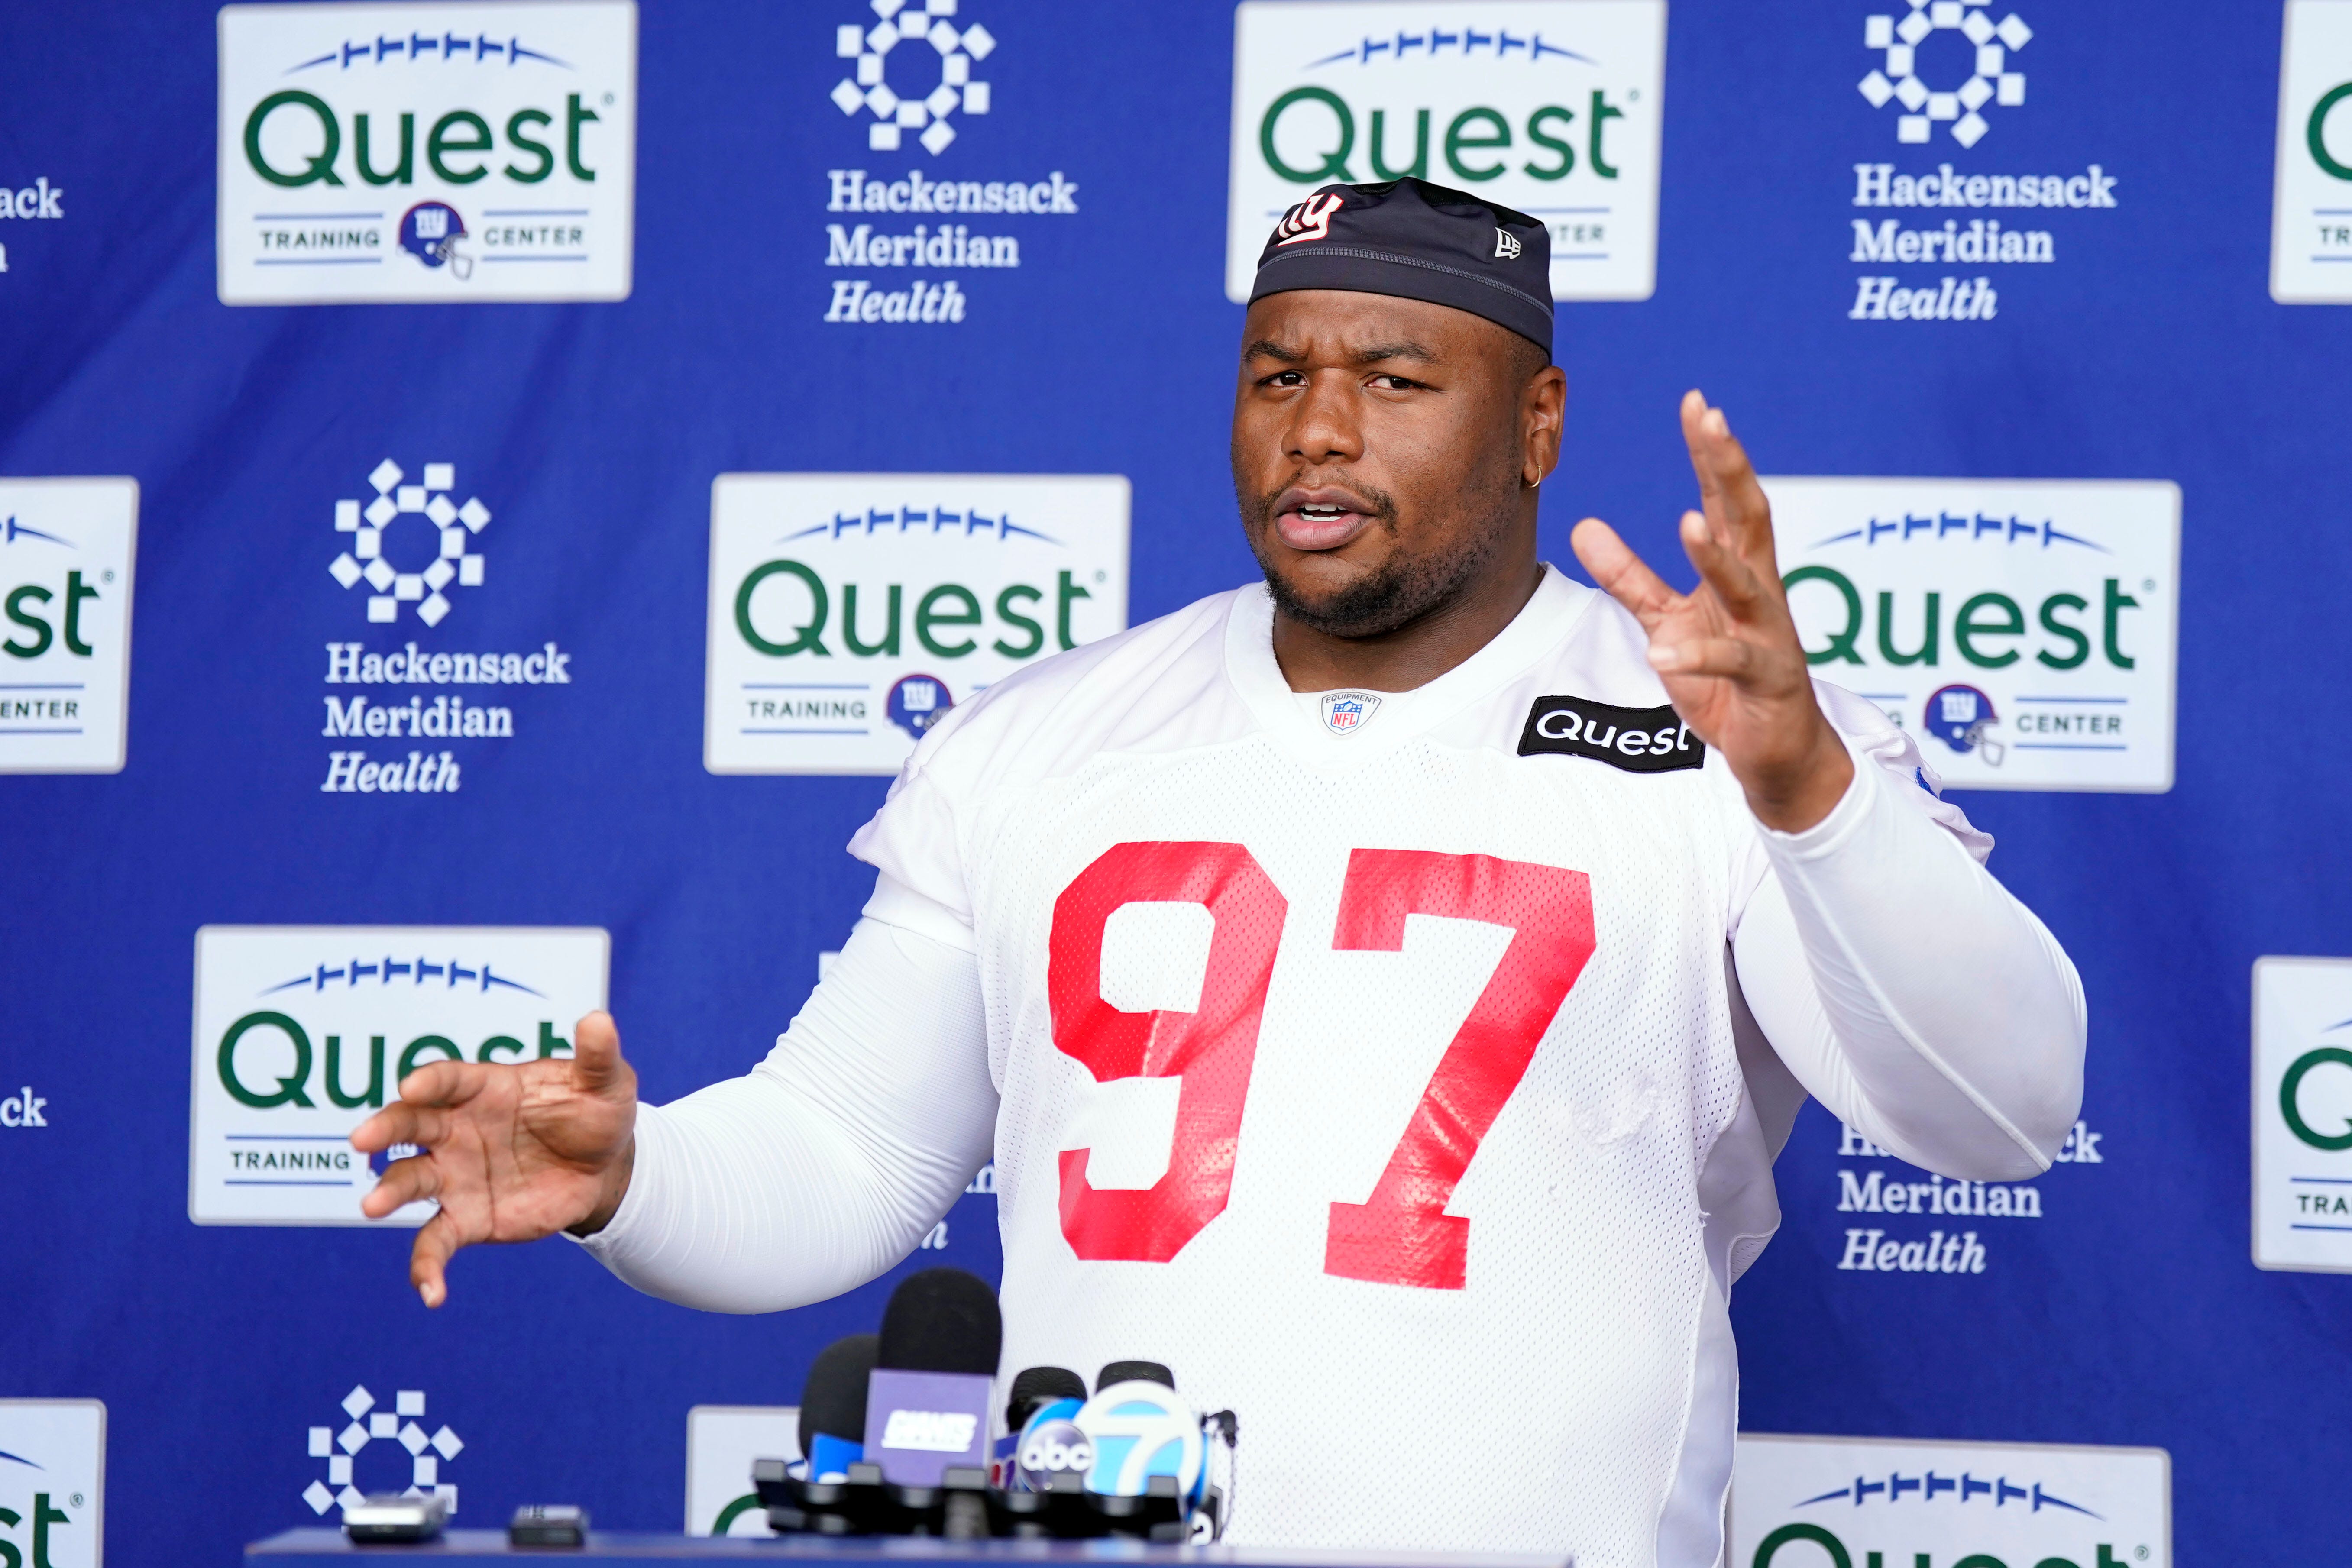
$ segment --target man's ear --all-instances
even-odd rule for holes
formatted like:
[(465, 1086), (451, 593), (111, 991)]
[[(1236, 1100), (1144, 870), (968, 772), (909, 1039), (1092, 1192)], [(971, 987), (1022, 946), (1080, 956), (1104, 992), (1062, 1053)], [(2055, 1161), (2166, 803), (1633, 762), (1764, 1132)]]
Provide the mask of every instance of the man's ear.
[(1565, 374), (1559, 366), (1547, 363), (1529, 379), (1522, 395), (1522, 485), (1530, 489), (1538, 487), (1558, 466), (1564, 421)]

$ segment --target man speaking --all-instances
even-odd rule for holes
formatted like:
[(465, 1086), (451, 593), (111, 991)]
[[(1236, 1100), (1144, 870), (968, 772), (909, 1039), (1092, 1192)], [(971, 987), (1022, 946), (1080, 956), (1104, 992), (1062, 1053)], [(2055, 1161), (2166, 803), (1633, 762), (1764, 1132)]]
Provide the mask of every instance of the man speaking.
[[(850, 850), (878, 875), (838, 963), (759, 1067), (666, 1107), (640, 1106), (610, 1017), (583, 1019), (572, 1061), (424, 1067), (352, 1138), (362, 1151), (417, 1142), (364, 1201), (371, 1215), (437, 1198), (415, 1241), (411, 1278), (434, 1306), (457, 1247), (570, 1231), (631, 1285), (710, 1310), (773, 1311), (848, 1290), (903, 1259), (992, 1155), (1003, 1229), (1006, 1367), (1150, 1356), (1178, 1367), (1195, 1403), (1240, 1412), (1248, 1438), (1232, 1539), (1276, 1544), (1571, 1552), (1580, 1567), (1718, 1563), (1737, 1411), (1727, 1293), (1779, 1224), (1769, 1167), (1806, 1093), (1901, 1158), (1952, 1176), (2011, 1181), (2043, 1171), (2077, 1112), (2084, 1025), (2080, 984), (2057, 942), (1980, 865), (1991, 842), (1939, 798), (1913, 743), (1866, 702), (1811, 680), (1776, 571), (1767, 502), (1721, 412), (1688, 395), (1681, 417), (1704, 504), (1681, 521), (1698, 585), (1676, 594), (1599, 520), (1572, 539), (1598, 594), (1537, 559), (1538, 487), (1557, 462), (1563, 411), (1542, 224), (1471, 195), (1412, 180), (1325, 187), (1286, 215), (1265, 247), (1244, 330), (1231, 446), (1236, 498), (1265, 579), (1033, 667), (954, 710), (927, 735)], [(1483, 1457), (1435, 1485), (1411, 1457), (1459, 1441)]]

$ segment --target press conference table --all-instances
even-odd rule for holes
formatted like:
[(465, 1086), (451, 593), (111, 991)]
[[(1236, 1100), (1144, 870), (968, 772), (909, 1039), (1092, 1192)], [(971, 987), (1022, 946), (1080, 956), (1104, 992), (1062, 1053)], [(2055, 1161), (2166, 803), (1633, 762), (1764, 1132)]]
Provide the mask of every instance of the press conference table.
[(1564, 1558), (1496, 1553), (1429, 1553), (1152, 1544), (1133, 1540), (961, 1542), (931, 1538), (882, 1537), (847, 1539), (804, 1536), (762, 1538), (693, 1538), (677, 1535), (592, 1531), (586, 1547), (570, 1548), (511, 1546), (501, 1530), (450, 1530), (440, 1540), (418, 1545), (353, 1545), (338, 1529), (294, 1529), (246, 1547), (247, 1559), (268, 1559), (267, 1568), (349, 1567), (354, 1558), (465, 1563), (511, 1563), (517, 1560), (585, 1559), (603, 1564), (663, 1565), (759, 1561), (870, 1565), (874, 1568), (1000, 1568), (1012, 1563), (1196, 1565), (1202, 1568), (1570, 1568)]

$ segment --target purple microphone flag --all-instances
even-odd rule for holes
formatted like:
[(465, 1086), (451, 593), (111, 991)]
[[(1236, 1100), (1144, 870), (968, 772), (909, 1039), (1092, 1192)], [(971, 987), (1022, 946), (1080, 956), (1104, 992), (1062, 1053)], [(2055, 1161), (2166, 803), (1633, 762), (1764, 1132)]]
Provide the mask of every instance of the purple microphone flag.
[(878, 1369), (871, 1372), (864, 1447), (866, 1459), (880, 1464), (886, 1480), (898, 1485), (939, 1486), (948, 1467), (984, 1467), (994, 1381), (986, 1375)]

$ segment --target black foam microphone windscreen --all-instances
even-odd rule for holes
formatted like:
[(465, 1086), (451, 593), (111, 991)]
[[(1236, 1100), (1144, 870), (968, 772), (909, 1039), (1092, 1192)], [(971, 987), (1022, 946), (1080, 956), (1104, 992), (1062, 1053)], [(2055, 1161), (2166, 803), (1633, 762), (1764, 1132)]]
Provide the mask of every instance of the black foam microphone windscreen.
[(1020, 1434), (1038, 1406), (1066, 1398), (1084, 1401), (1088, 1395), (1084, 1380), (1068, 1369), (1054, 1366), (1042, 1366), (1024, 1369), (1013, 1380), (1005, 1412), (1005, 1428), (1008, 1433)]
[(887, 1369), (994, 1375), (1002, 1348), (1002, 1320), (994, 1290), (976, 1276), (954, 1268), (933, 1268), (907, 1277), (892, 1293), (882, 1319), (878, 1365)]
[(817, 1354), (805, 1379), (798, 1420), (798, 1433), (802, 1455), (808, 1456), (820, 1432), (857, 1445), (864, 1442), (870, 1373), (877, 1363), (879, 1336), (866, 1332), (838, 1339)]
[(1172, 1372), (1162, 1363), (1139, 1361), (1118, 1361), (1107, 1363), (1099, 1372), (1096, 1386), (1097, 1392), (1120, 1382), (1140, 1381), (1157, 1384), (1174, 1391), (1176, 1385)]

